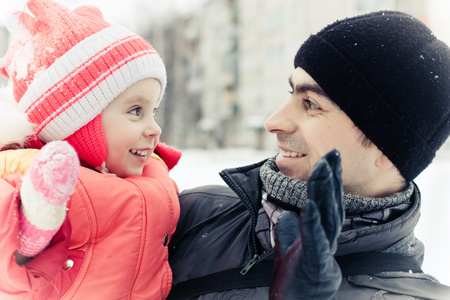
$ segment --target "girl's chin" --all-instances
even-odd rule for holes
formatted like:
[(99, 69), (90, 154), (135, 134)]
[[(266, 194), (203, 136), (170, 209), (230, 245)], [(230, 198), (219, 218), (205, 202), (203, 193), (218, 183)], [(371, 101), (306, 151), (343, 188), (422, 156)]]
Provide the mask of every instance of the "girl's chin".
[(122, 178), (133, 176), (142, 176), (144, 165), (140, 166), (131, 167), (121, 168), (116, 168), (108, 169), (108, 172)]

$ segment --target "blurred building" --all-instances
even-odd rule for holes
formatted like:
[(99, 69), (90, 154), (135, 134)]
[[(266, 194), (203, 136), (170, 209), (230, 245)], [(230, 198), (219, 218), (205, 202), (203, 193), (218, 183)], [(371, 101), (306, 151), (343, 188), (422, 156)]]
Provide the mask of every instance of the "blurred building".
[(221, 0), (217, 1), (208, 1), (191, 15), (171, 21), (162, 25), (154, 24), (148, 38), (162, 56), (166, 66), (169, 79), (165, 97), (158, 114), (158, 120), (163, 130), (162, 140), (182, 148), (203, 146), (214, 147), (225, 147), (230, 141), (226, 140), (231, 134), (234, 124), (238, 124), (237, 87), (239, 78), (238, 67), (238, 21), (236, 1), (230, 0)]
[(274, 137), (264, 131), (264, 120), (289, 98), (288, 78), (293, 70), (293, 59), (298, 48), (309, 35), (318, 31), (324, 26), (338, 19), (381, 9), (389, 9), (400, 10), (411, 14), (429, 24), (427, 0), (279, 0), (208, 0), (198, 9), (163, 24), (153, 24), (147, 36), (151, 42), (162, 56), (166, 64), (168, 73), (168, 88), (158, 119), (163, 129), (162, 140), (180, 148), (197, 147), (205, 148), (224, 147), (250, 147), (270, 149), (275, 146)]

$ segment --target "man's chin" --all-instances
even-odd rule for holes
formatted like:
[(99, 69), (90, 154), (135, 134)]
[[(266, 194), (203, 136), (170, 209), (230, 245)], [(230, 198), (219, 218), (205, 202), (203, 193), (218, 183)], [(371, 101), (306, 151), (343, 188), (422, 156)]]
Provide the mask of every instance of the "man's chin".
[(286, 176), (304, 181), (307, 181), (309, 176), (307, 171), (306, 173), (304, 168), (302, 168), (298, 158), (287, 158), (280, 155), (279, 154), (276, 160), (276, 164), (280, 172), (281, 173)]

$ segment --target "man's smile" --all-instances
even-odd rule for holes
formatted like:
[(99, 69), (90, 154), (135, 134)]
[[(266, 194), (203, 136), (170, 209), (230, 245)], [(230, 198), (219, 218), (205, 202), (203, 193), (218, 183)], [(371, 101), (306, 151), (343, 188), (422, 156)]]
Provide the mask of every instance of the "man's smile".
[(283, 157), (302, 157), (306, 156), (306, 154), (290, 151), (285, 151), (281, 150), (281, 153)]

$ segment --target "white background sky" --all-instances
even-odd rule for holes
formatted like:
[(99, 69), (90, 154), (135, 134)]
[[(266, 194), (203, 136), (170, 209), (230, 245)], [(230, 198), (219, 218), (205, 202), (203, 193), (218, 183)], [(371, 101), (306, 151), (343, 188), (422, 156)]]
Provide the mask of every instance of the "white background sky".
[[(141, 27), (147, 25), (154, 19), (163, 19), (175, 14), (182, 14), (197, 7), (207, 0), (119, 0), (55, 0), (65, 5), (71, 9), (87, 4), (96, 6), (101, 10), (104, 15), (105, 20), (111, 23), (124, 25), (138, 34)], [(14, 10), (23, 10), (27, 0), (0, 0), (0, 24), (2, 24), (5, 13)]]

